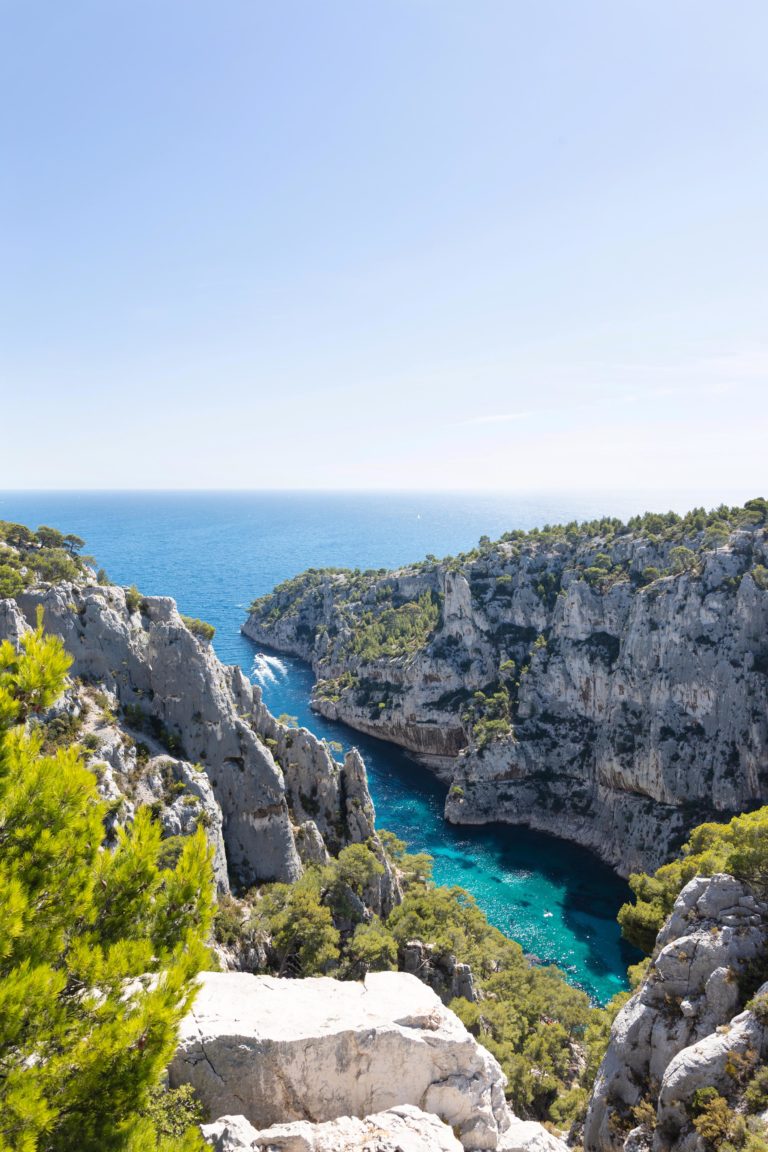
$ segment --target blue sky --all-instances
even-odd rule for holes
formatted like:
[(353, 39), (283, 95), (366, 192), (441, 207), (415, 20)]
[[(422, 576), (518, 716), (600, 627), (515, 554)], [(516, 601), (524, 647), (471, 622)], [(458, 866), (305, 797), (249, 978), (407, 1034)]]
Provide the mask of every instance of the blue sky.
[(682, 488), (765, 493), (768, 424), (768, 4), (735, 0), (505, 0), (109, 0), (0, 0), (0, 410), (4, 427), (0, 487)]

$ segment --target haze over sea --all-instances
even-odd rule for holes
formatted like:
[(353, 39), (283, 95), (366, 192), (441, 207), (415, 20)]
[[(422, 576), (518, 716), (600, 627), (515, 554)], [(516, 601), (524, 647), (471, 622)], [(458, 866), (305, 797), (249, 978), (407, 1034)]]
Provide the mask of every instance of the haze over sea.
[(144, 594), (174, 596), (182, 612), (205, 619), (216, 627), (214, 646), (222, 661), (238, 664), (262, 686), (267, 705), (275, 714), (288, 713), (326, 739), (360, 747), (365, 758), (379, 827), (391, 829), (414, 849), (434, 855), (436, 882), (468, 888), (491, 921), (541, 961), (557, 963), (595, 999), (603, 1002), (626, 985), (625, 968), (636, 956), (622, 943), (614, 916), (629, 892), (626, 885), (586, 850), (523, 829), (499, 825), (471, 828), (452, 828), (441, 819), (445, 787), (398, 749), (315, 715), (307, 706), (313, 679), (310, 667), (294, 659), (262, 651), (239, 633), (250, 601), (306, 567), (392, 567), (432, 553), (440, 557), (471, 548), (483, 533), (494, 538), (511, 529), (609, 515), (623, 518), (647, 510), (685, 510), (699, 504), (739, 503), (756, 493), (517, 494), (475, 493), (339, 493), (284, 492), (0, 492), (0, 518), (36, 526), (47, 524), (84, 537), (87, 550), (117, 584), (136, 584)]

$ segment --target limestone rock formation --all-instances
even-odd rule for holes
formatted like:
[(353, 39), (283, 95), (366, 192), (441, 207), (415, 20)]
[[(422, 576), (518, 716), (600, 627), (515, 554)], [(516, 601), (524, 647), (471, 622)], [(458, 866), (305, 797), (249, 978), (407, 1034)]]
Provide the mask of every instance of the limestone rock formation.
[[(203, 1133), (216, 1152), (347, 1152), (462, 1152), (463, 1147), (450, 1128), (436, 1116), (409, 1105), (400, 1105), (364, 1118), (342, 1117), (321, 1124), (302, 1120), (276, 1125), (258, 1131), (242, 1116), (228, 1116), (203, 1127)], [(497, 1147), (497, 1152), (566, 1152), (566, 1146), (538, 1123), (513, 1120)]]
[(202, 1128), (204, 1133), (216, 1152), (343, 1152), (435, 1152), (462, 1152), (462, 1146), (449, 1127), (434, 1115), (405, 1104), (364, 1118), (342, 1117), (323, 1123), (314, 1123), (302, 1120), (272, 1126), (258, 1131), (242, 1116), (224, 1118)]
[(257, 642), (311, 661), (317, 678), (312, 705), (320, 712), (409, 749), (450, 783), (445, 817), (460, 824), (502, 820), (525, 824), (589, 846), (623, 873), (652, 870), (668, 858), (689, 829), (708, 818), (723, 818), (768, 799), (768, 541), (760, 512), (747, 512), (741, 526), (696, 531), (677, 545), (649, 532), (614, 526), (610, 533), (515, 534), (455, 561), (429, 562), (386, 573), (310, 572), (291, 580), (255, 604), (242, 631)]
[(455, 997), (462, 997), (471, 1002), (476, 1002), (478, 998), (471, 966), (465, 963), (458, 962), (453, 954), (444, 952), (433, 945), (426, 944), (419, 940), (406, 941), (399, 951), (399, 970), (416, 976), (434, 990), (446, 1004)]
[[(735, 1097), (751, 1064), (765, 1058), (767, 1034), (762, 1023), (744, 1007), (744, 983), (754, 965), (768, 958), (768, 906), (758, 901), (745, 885), (723, 873), (710, 878), (696, 877), (683, 889), (661, 933), (646, 979), (615, 1018), (609, 1045), (596, 1079), (585, 1126), (584, 1145), (586, 1152), (630, 1152), (645, 1145), (659, 1152), (694, 1148), (690, 1106), (696, 1089), (715, 1086), (725, 1097)], [(652, 1133), (637, 1131), (634, 1111), (643, 1101), (657, 1113)]]
[(537, 1122), (513, 1119), (511, 1125), (505, 1132), (498, 1147), (498, 1152), (567, 1152), (567, 1145)]
[(300, 1120), (321, 1124), (343, 1116), (366, 1117), (407, 1103), (435, 1115), (455, 1129), (465, 1149), (497, 1149), (512, 1121), (504, 1100), (504, 1075), (494, 1058), (474, 1040), (461, 1023), (422, 982), (404, 973), (370, 973), (362, 984), (318, 978), (297, 981), (233, 973), (205, 973), (198, 998), (182, 1025), (179, 1048), (170, 1069), (171, 1084), (192, 1083), (210, 1116), (242, 1115), (258, 1129)]
[[(323, 859), (346, 844), (370, 838), (379, 852), (364, 765), (357, 753), (350, 753), (343, 764), (336, 763), (325, 744), (305, 730), (293, 731), (278, 723), (263, 705), (260, 692), (239, 669), (222, 666), (210, 645), (196, 637), (184, 623), (171, 598), (145, 597), (137, 604), (122, 588), (86, 582), (66, 583), (25, 590), (14, 600), (0, 600), (0, 638), (17, 643), (42, 606), (46, 629), (60, 636), (73, 658), (72, 685), (57, 709), (80, 722), (79, 737), (84, 740), (103, 796), (114, 804), (113, 823), (130, 818), (137, 804), (155, 804), (167, 835), (184, 835), (202, 821), (212, 845), (218, 890), (228, 892), (229, 882), (244, 887), (263, 881), (296, 879), (302, 872), (302, 859)], [(373, 907), (388, 911), (399, 894), (388, 865)]]

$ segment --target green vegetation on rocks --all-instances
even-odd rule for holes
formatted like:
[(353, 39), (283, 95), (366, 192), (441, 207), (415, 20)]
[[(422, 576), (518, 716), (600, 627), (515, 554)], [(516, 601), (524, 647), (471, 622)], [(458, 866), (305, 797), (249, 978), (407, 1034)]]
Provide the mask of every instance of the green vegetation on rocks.
[[(161, 832), (146, 809), (139, 809), (131, 830), (120, 830), (114, 849), (101, 849), (108, 807), (98, 796), (95, 776), (82, 765), (79, 746), (64, 743), (51, 755), (44, 754), (38, 720), (62, 692), (70, 660), (58, 638), (45, 636), (40, 621), (36, 630), (23, 636), (19, 653), (8, 641), (0, 645), (0, 1151), (13, 1152), (191, 1151), (204, 1146), (198, 1130), (184, 1126), (172, 1136), (152, 1118), (161, 1076), (175, 1048), (177, 1026), (194, 994), (194, 978), (207, 961), (206, 939), (211, 911), (213, 881), (204, 833), (187, 838), (175, 868), (161, 868)], [(162, 1101), (167, 1114), (179, 1114), (173, 1099)]]
[(761, 899), (768, 897), (768, 807), (735, 817), (728, 824), (704, 823), (694, 830), (678, 858), (662, 866), (652, 875), (641, 873), (631, 875), (629, 880), (636, 902), (624, 905), (617, 916), (626, 939), (647, 953), (651, 953), (658, 932), (671, 911), (677, 897), (684, 886), (697, 875), (709, 876), (723, 871), (747, 882)]
[(385, 607), (381, 610), (364, 612), (358, 619), (346, 649), (349, 654), (357, 657), (365, 663), (384, 658), (395, 658), (409, 655), (424, 645), (437, 627), (440, 619), (440, 607), (438, 597), (433, 593), (425, 592), (418, 600), (406, 602), (398, 607)]
[(196, 636), (200, 639), (206, 642), (210, 642), (213, 638), (215, 631), (214, 626), (200, 619), (183, 615), (180, 616), (186, 627)]
[(502, 686), (490, 694), (479, 691), (475, 692), (471, 703), (462, 718), (470, 730), (474, 744), (478, 750), (484, 749), (494, 740), (507, 736), (512, 733), (510, 693), (506, 687)]
[(71, 534), (67, 535), (43, 525), (35, 532), (23, 525), (0, 520), (0, 598), (13, 597), (22, 592), (25, 588), (37, 583), (54, 583), (81, 578), (86, 570), (86, 562), (79, 554), (85, 543), (81, 538)]

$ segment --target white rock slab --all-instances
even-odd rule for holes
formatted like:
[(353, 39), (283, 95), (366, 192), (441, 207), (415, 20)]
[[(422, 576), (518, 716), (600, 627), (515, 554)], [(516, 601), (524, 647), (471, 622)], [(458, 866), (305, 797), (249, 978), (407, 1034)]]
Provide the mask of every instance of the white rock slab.
[(436, 1117), (410, 1105), (404, 1105), (364, 1118), (341, 1117), (321, 1124), (299, 1121), (274, 1126), (258, 1131), (243, 1117), (224, 1117), (213, 1124), (204, 1126), (203, 1132), (215, 1152), (373, 1152), (446, 1152), (462, 1152), (462, 1146), (449, 1127)]
[(297, 1120), (318, 1124), (342, 1116), (367, 1117), (407, 1103), (437, 1116), (455, 1130), (466, 1150), (496, 1149), (511, 1120), (504, 1098), (505, 1077), (494, 1057), (482, 1048), (432, 991), (410, 974), (387, 972), (370, 974), (364, 982), (342, 982), (324, 978), (286, 980), (243, 973), (205, 973), (195, 1005), (182, 1024), (178, 1050), (170, 1069), (171, 1084), (192, 1083), (211, 1118), (241, 1114), (258, 1129)]

